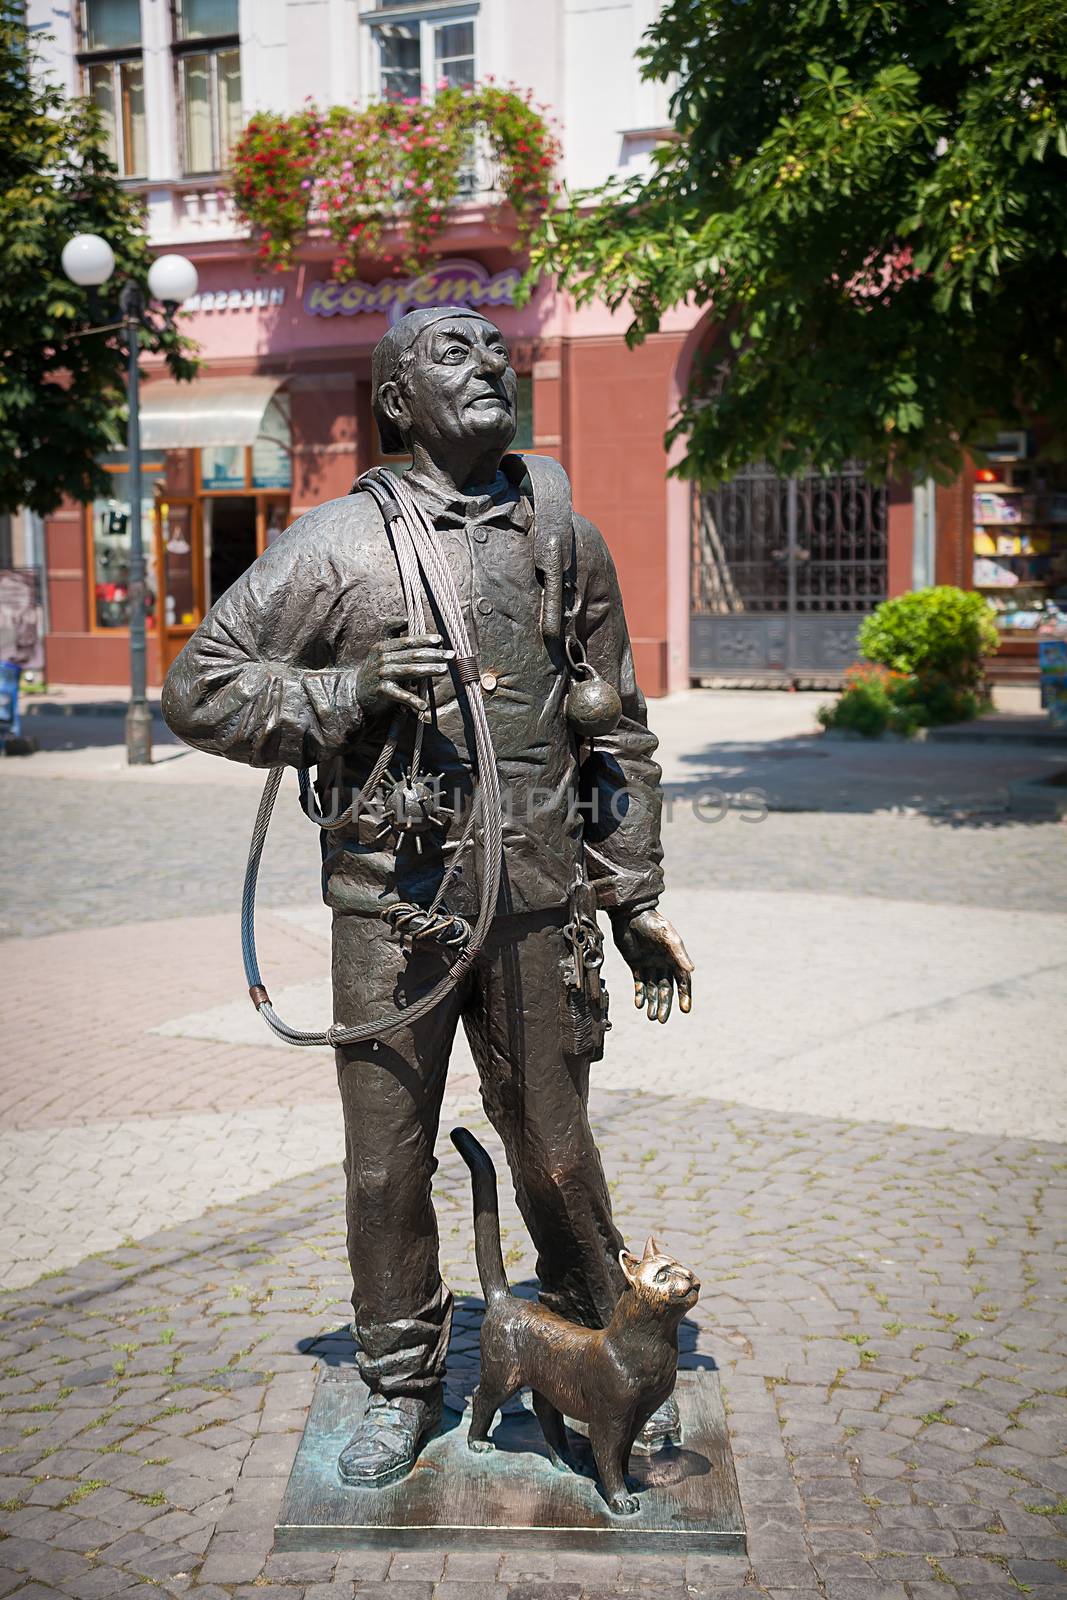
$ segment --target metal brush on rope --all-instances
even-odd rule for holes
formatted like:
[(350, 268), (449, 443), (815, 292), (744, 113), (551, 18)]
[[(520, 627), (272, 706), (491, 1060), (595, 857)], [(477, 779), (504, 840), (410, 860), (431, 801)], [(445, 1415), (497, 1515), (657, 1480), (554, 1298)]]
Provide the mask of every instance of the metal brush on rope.
[[(276, 766), (268, 774), (253, 830), (243, 889), (241, 922), (243, 959), (251, 999), (274, 1034), (295, 1046), (339, 1046), (383, 1038), (424, 1018), (457, 985), (483, 945), (495, 912), (501, 879), (503, 842), (502, 799), (494, 750), (480, 688), (479, 673), (452, 575), (433, 527), (402, 480), (382, 468), (361, 477), (359, 487), (370, 493), (380, 507), (397, 563), (405, 601), (409, 635), (424, 631), (426, 617), (425, 596), (429, 595), (455, 657), (453, 669), (468, 708), (474, 735), (474, 796), (467, 824), (430, 907), (395, 902), (381, 914), (408, 944), (434, 944), (456, 956), (444, 976), (418, 1000), (394, 1016), (350, 1028), (334, 1024), (320, 1032), (298, 1030), (283, 1021), (274, 1010), (260, 973), (255, 938), (255, 897), (262, 851), (284, 769)], [(420, 772), (424, 729), (418, 723), (410, 768), (393, 784), (394, 822), (385, 824), (400, 836), (426, 830), (436, 824), (427, 790), (433, 785)], [(443, 901), (463, 853), (477, 837), (480, 827), (479, 913), (474, 926), (445, 908)], [(397, 713), (362, 793), (375, 794), (396, 752), (403, 713)], [(336, 818), (321, 816), (312, 803), (308, 770), (298, 769), (301, 803), (310, 820), (331, 831), (349, 823), (359, 796)]]

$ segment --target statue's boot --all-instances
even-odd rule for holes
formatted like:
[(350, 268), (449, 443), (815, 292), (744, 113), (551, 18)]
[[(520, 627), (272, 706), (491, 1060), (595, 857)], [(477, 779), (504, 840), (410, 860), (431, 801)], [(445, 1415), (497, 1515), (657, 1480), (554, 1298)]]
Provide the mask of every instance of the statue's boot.
[[(651, 1454), (671, 1443), (679, 1446), (682, 1441), (682, 1428), (677, 1402), (671, 1394), (647, 1420), (634, 1441), (633, 1450), (638, 1453)], [(566, 1416), (565, 1421), (567, 1427), (587, 1438), (589, 1434), (588, 1424)]]
[(439, 1422), (442, 1408), (441, 1394), (439, 1390), (431, 1399), (416, 1397), (372, 1395), (359, 1426), (338, 1460), (339, 1476), (343, 1482), (355, 1487), (372, 1488), (385, 1486), (405, 1476), (415, 1464), (421, 1446)]
[(680, 1445), (682, 1441), (682, 1427), (677, 1402), (671, 1394), (648, 1419), (635, 1439), (633, 1449), (639, 1453), (651, 1454), (663, 1448), (670, 1443)]

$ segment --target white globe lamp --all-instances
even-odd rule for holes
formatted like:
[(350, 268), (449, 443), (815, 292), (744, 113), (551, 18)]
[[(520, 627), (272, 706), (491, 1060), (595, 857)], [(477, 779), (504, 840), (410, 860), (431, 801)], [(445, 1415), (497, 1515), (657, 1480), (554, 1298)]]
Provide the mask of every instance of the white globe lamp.
[(68, 279), (79, 287), (88, 288), (100, 287), (111, 277), (115, 264), (114, 252), (106, 240), (96, 234), (80, 234), (71, 238), (64, 247), (61, 254), (61, 262), (63, 270)]
[(151, 265), (148, 275), (148, 284), (151, 295), (165, 304), (178, 305), (196, 293), (198, 284), (198, 273), (193, 263), (180, 254), (166, 254), (157, 258)]

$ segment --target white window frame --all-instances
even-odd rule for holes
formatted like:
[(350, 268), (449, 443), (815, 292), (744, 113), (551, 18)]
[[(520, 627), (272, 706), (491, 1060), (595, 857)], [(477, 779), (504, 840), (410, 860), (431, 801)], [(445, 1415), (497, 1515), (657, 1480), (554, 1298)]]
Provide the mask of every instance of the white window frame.
[[(119, 47), (89, 47), (89, 36), (87, 7), (83, 4), (78, 7), (76, 18), (77, 60), (83, 97), (92, 100), (91, 76), (94, 69), (110, 68), (113, 101), (115, 108), (115, 130), (116, 164), (120, 179), (133, 182), (143, 180), (147, 175), (147, 101), (145, 80), (144, 31), (143, 13), (139, 6), (141, 38), (139, 42)], [(145, 98), (145, 171), (126, 171), (129, 156), (123, 114), (122, 67), (136, 62), (141, 68), (142, 94)]]
[(435, 30), (441, 26), (469, 22), (474, 26), (472, 81), (477, 81), (478, 67), (478, 3), (457, 3), (451, 0), (444, 4), (425, 3), (402, 5), (377, 8), (363, 14), (362, 19), (371, 33), (371, 47), (367, 53), (367, 99), (384, 99), (379, 28), (395, 23), (418, 24), (420, 29), (420, 71), (422, 75), (422, 95), (424, 103), (431, 103), (437, 92), (436, 82), (426, 82), (427, 63), (431, 73), (436, 63)]
[[(218, 59), (221, 54), (237, 52), (240, 70), (241, 54), (240, 33), (186, 37), (183, 30), (181, 0), (172, 0), (173, 34), (174, 84), (180, 165), (183, 179), (193, 179), (220, 176), (229, 171), (228, 163), (223, 162), (221, 149), (222, 137), (219, 98), (219, 72)], [(206, 169), (191, 170), (187, 122), (187, 103), (184, 62), (193, 57), (208, 57), (209, 104), (213, 166)], [(242, 124), (244, 120), (244, 82), (242, 74)]]

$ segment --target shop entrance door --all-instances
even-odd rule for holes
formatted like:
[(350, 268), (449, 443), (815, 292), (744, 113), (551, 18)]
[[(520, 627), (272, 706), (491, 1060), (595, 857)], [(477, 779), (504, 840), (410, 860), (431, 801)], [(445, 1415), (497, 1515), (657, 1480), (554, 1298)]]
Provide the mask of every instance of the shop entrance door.
[(166, 671), (204, 616), (204, 573), (199, 504), (195, 498), (170, 496), (160, 489), (155, 495), (154, 528), (157, 573), (156, 626), (160, 643), (162, 671)]
[(256, 500), (254, 496), (213, 496), (210, 501), (205, 501), (205, 512), (210, 524), (206, 532), (209, 554), (209, 605), (214, 603), (257, 558)]
[(256, 559), (288, 524), (289, 496), (285, 494), (261, 493), (244, 495), (214, 493), (202, 499), (207, 574), (208, 606), (213, 605)]
[(690, 668), (692, 676), (790, 682), (807, 678), (837, 679), (856, 658), (856, 636), (861, 617), (885, 598), (887, 585), (886, 489), (869, 483), (859, 465), (851, 464), (840, 473), (784, 479), (763, 466), (751, 467), (714, 492), (694, 489), (691, 518), (692, 559), (691, 582)]

